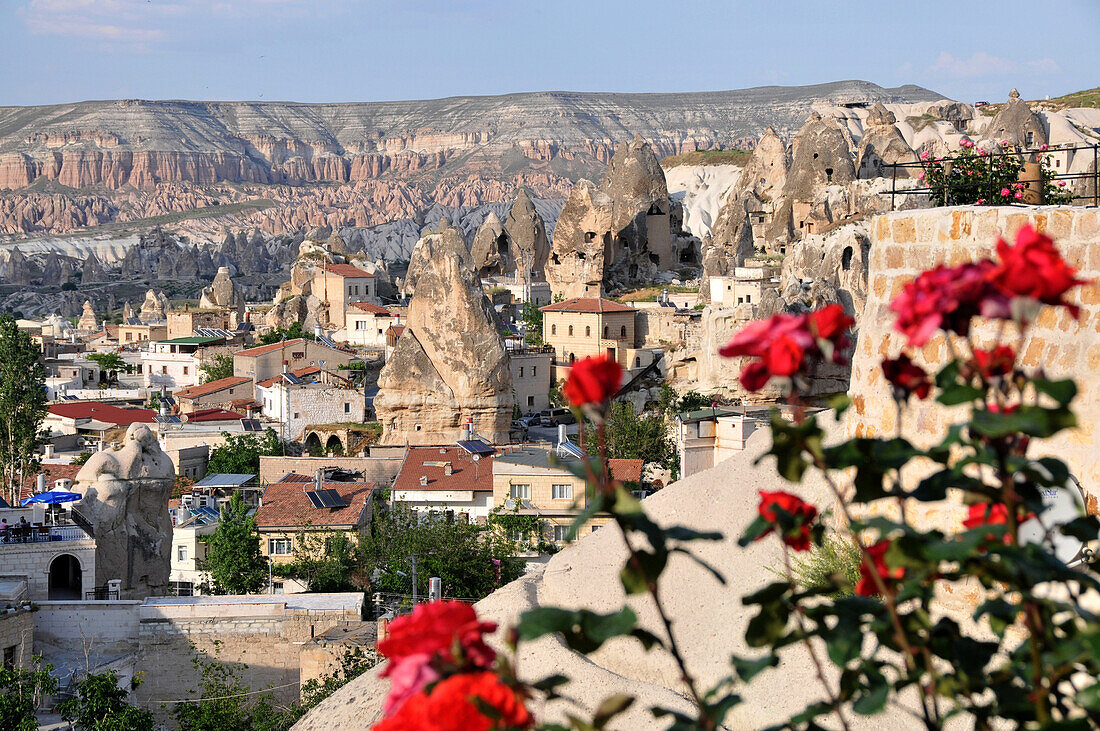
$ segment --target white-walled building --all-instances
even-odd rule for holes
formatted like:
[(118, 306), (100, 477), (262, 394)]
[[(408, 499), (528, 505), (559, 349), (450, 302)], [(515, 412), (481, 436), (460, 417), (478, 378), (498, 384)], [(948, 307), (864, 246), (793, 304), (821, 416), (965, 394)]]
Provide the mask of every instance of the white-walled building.
[(197, 385), (201, 379), (200, 368), (202, 364), (198, 352), (202, 347), (224, 343), (224, 338), (193, 337), (151, 342), (146, 350), (142, 352), (141, 367), (145, 387), (159, 387), (164, 386), (172, 390)]
[(493, 508), (493, 454), (477, 457), (459, 446), (425, 446), (409, 448), (390, 494), (393, 503), (401, 503), (416, 511), (425, 512), (433, 511), (451, 513), (456, 516), (465, 516), (470, 522), (484, 522)]
[(345, 342), (353, 346), (386, 348), (386, 333), (390, 326), (403, 324), (402, 318), (382, 306), (368, 302), (350, 302), (345, 314), (346, 321), (344, 329), (334, 334), (334, 339)]
[(715, 407), (680, 413), (676, 417), (676, 446), (680, 460), (680, 477), (685, 478), (697, 472), (708, 469), (744, 449), (745, 442), (753, 432), (767, 425), (767, 413), (759, 410), (733, 409)]
[(756, 266), (754, 267), (736, 267), (733, 276), (714, 276), (709, 279), (710, 292), (712, 305), (716, 306), (733, 307), (743, 304), (755, 305), (760, 303), (765, 289), (774, 287), (778, 284), (779, 270), (775, 266)]
[(342, 385), (331, 383), (292, 383), (280, 376), (257, 384), (257, 400), (262, 406), (262, 416), (283, 423), (283, 438), (294, 440), (302, 436), (308, 426), (343, 423), (364, 423), (366, 416), (366, 401), (362, 391)]

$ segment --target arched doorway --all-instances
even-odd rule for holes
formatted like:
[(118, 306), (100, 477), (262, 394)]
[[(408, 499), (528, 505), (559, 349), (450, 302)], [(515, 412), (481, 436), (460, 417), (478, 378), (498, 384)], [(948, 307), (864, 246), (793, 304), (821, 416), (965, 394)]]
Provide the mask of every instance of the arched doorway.
[(82, 571), (78, 560), (70, 554), (60, 554), (50, 564), (48, 579), (48, 599), (52, 601), (57, 600), (82, 600)]
[(322, 445), (319, 436), (314, 432), (310, 432), (306, 438), (304, 444), (307, 453), (311, 456), (322, 456)]
[(344, 450), (343, 445), (338, 435), (333, 434), (327, 440), (325, 449), (327, 453), (338, 455), (344, 455)]

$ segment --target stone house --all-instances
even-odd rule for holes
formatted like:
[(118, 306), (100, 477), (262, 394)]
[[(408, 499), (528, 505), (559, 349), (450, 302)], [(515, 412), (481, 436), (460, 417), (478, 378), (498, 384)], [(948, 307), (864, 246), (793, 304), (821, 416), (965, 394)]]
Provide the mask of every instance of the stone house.
[[(318, 548), (326, 533), (347, 532), (356, 540), (355, 535), (367, 529), (373, 514), (373, 499), (375, 484), (371, 482), (318, 481), (315, 477), (291, 473), (266, 486), (255, 514), (262, 553), (276, 564), (291, 563), (304, 552)], [(272, 591), (279, 589), (286, 593), (305, 591), (306, 587), (293, 579), (284, 579), (281, 587), (272, 587)], [(300, 545), (302, 535), (318, 534), (318, 546)]]
[(236, 329), (235, 314), (223, 309), (200, 308), (202, 309), (172, 310), (167, 313), (167, 338), (173, 338), (193, 337), (197, 329), (214, 329), (227, 330)]
[(747, 266), (736, 268), (732, 276), (714, 276), (709, 279), (710, 295), (711, 303), (716, 306), (733, 307), (743, 304), (757, 305), (761, 302), (765, 290), (778, 288), (779, 281), (779, 268), (772, 266)]
[(166, 323), (162, 322), (143, 323), (135, 319), (131, 322), (124, 322), (118, 326), (117, 340), (120, 346), (163, 339), (172, 337)]
[(441, 511), (453, 516), (464, 516), (466, 520), (480, 523), (485, 521), (493, 507), (493, 454), (477, 456), (460, 446), (421, 446), (409, 447), (392, 489), (391, 498), (394, 503), (401, 503), (417, 512)]
[(19, 577), (0, 576), (0, 662), (4, 668), (29, 668), (32, 662), (33, 652), (33, 615), (26, 581)]
[(549, 408), (549, 390), (551, 382), (551, 374), (555, 350), (551, 347), (509, 347), (510, 365), (515, 401), (523, 413), (537, 412)]
[[(312, 380), (322, 374), (318, 372), (309, 376), (296, 376), (296, 383), (281, 377), (276, 377), (262, 381), (256, 386), (257, 400), (261, 405), (263, 416), (284, 424), (284, 438), (295, 440), (301, 439), (309, 426), (346, 423), (364, 423), (366, 416), (366, 401), (362, 391), (348, 386), (346, 381), (333, 376)], [(310, 378), (311, 382), (302, 382), (304, 378)]]
[[(573, 520), (589, 503), (585, 481), (568, 470), (566, 464), (577, 461), (583, 453), (574, 445), (566, 442), (553, 450), (533, 447), (518, 449), (497, 455), (493, 461), (493, 507), (503, 506), (510, 512), (513, 506), (519, 515), (537, 516), (541, 523), (541, 536), (514, 535), (510, 537), (518, 541), (564, 543)], [(625, 482), (642, 482), (643, 460), (625, 459), (611, 459), (610, 464), (613, 478)], [(595, 516), (579, 532), (578, 537), (586, 535), (611, 521), (610, 515), (600, 514)]]
[(279, 375), (285, 368), (291, 371), (310, 366), (335, 371), (341, 365), (347, 365), (357, 357), (353, 351), (330, 346), (318, 341), (301, 338), (237, 351), (234, 355), (234, 376), (251, 378), (256, 384)]
[(575, 298), (541, 307), (544, 314), (543, 340), (555, 349), (557, 363), (568, 364), (576, 360), (608, 352), (622, 363), (623, 351), (634, 346), (635, 339), (634, 324), (636, 309), (613, 301), (600, 298)]
[(349, 264), (326, 264), (319, 270), (315, 270), (310, 292), (328, 307), (329, 324), (336, 329), (345, 327), (347, 311), (351, 302), (377, 302), (376, 283), (374, 275)]
[(768, 413), (766, 409), (741, 408), (733, 409), (716, 407), (676, 414), (676, 425), (675, 442), (680, 461), (681, 479), (710, 468), (743, 449), (746, 441), (756, 430), (768, 426)]
[(401, 325), (401, 318), (385, 308), (371, 302), (350, 302), (345, 315), (345, 323), (344, 330), (335, 334), (334, 339), (341, 340), (355, 346), (385, 348), (387, 344), (386, 334), (391, 325)]
[(181, 414), (188, 414), (202, 410), (216, 408), (231, 410), (244, 398), (253, 399), (255, 391), (251, 378), (243, 376), (232, 376), (188, 387), (175, 392)]

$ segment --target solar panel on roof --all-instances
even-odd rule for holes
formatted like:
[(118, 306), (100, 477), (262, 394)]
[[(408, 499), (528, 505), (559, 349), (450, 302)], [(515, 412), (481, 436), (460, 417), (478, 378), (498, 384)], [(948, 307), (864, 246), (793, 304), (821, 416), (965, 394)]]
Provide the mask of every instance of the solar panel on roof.
[(158, 416), (154, 416), (154, 421), (159, 424), (167, 425), (182, 424), (182, 419), (178, 416), (167, 415), (169, 416), (156, 415)]
[(167, 405), (172, 406), (176, 405), (176, 401), (173, 396), (166, 396), (161, 397), (161, 401)]
[(312, 504), (315, 508), (321, 508), (325, 507), (323, 501), (317, 492), (311, 491), (306, 491), (306, 495), (309, 499)]
[(245, 418), (240, 420), (244, 431), (247, 432), (258, 432), (263, 430), (260, 422), (258, 419), (249, 419)]
[(559, 449), (578, 459), (584, 459), (586, 455), (584, 453), (578, 446), (566, 440), (559, 445)]
[(482, 440), (461, 440), (456, 443), (470, 454), (481, 456), (485, 456), (492, 455), (495, 450), (488, 444)]
[(334, 348), (336, 347), (334, 342), (328, 337), (324, 335), (316, 337), (316, 340), (329, 347)]
[(328, 507), (346, 507), (347, 505), (341, 495), (334, 489), (325, 489), (319, 492), (321, 492), (326, 495), (327, 499)]
[(283, 379), (287, 382), (295, 385), (299, 385), (303, 383), (302, 379), (292, 373), (287, 372), (282, 374)]

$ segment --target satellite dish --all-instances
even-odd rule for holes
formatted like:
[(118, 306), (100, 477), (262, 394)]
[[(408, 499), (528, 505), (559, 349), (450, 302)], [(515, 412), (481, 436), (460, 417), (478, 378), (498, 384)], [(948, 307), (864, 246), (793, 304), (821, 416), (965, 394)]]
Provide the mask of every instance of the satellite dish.
[(1086, 514), (1083, 488), (1075, 477), (1071, 475), (1064, 488), (1041, 488), (1042, 500), (1045, 507), (1037, 516), (1021, 524), (1019, 530), (1020, 544), (1034, 544), (1046, 542), (1053, 550), (1056, 557), (1064, 563), (1069, 564), (1078, 558), (1084, 545), (1080, 539), (1062, 533), (1058, 528)]
[(478, 462), (480, 459), (480, 455), (476, 454), (474, 454), (473, 456), (472, 454), (472, 459), (474, 462)]
[(515, 500), (509, 498), (504, 501), (504, 506), (507, 510), (511, 510), (515, 509), (516, 505)]

